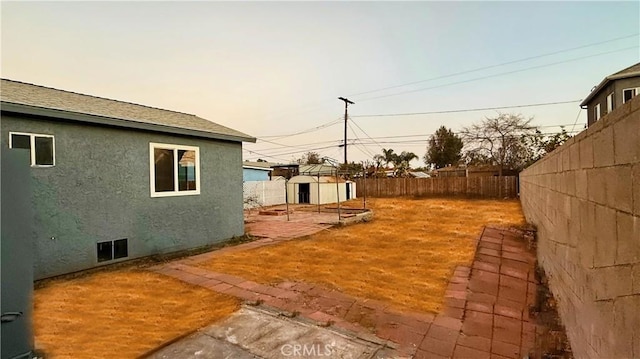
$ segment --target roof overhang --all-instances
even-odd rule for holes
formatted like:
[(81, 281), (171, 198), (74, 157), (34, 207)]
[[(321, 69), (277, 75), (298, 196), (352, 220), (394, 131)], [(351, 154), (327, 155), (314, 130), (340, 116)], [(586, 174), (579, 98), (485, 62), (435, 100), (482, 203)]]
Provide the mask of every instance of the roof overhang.
[(605, 87), (607, 86), (609, 82), (621, 79), (636, 77), (640, 77), (640, 71), (635, 71), (637, 72), (625, 73), (616, 75), (612, 75), (608, 76), (601, 81), (589, 94), (580, 104), (580, 108), (585, 108), (590, 101)]
[(229, 135), (197, 130), (142, 122), (123, 119), (88, 114), (35, 106), (0, 101), (0, 111), (5, 112), (14, 113), (41, 117), (45, 117), (78, 122), (140, 130), (173, 134), (187, 136), (235, 142), (247, 142), (256, 143), (256, 138), (248, 136), (233, 136)]
[(266, 171), (273, 171), (273, 169), (271, 168), (262, 167), (252, 166), (243, 165), (243, 168), (246, 169), (252, 169)]

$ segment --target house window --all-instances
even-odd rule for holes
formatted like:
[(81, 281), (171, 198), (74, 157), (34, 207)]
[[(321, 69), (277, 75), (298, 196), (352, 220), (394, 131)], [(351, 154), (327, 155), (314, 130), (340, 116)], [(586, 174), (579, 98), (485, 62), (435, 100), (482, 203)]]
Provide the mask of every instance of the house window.
[(200, 194), (200, 180), (199, 151), (198, 147), (154, 143), (150, 143), (150, 186), (151, 197), (158, 197)]
[(594, 121), (598, 121), (600, 118), (601, 113), (600, 110), (600, 104), (597, 104), (594, 108)]
[(54, 136), (50, 135), (28, 133), (10, 132), (9, 135), (9, 148), (17, 148), (28, 149), (30, 154), (30, 165), (40, 167), (50, 167), (55, 165), (55, 145)]
[(608, 95), (606, 99), (607, 99), (607, 113), (609, 113), (614, 109), (614, 105), (613, 98), (614, 94), (612, 93)]
[(623, 89), (623, 103), (625, 103), (632, 99), (632, 98), (640, 93), (640, 88), (631, 88), (627, 89)]
[(122, 239), (111, 241), (97, 242), (97, 261), (101, 262), (128, 257), (128, 239), (124, 238), (126, 239)]

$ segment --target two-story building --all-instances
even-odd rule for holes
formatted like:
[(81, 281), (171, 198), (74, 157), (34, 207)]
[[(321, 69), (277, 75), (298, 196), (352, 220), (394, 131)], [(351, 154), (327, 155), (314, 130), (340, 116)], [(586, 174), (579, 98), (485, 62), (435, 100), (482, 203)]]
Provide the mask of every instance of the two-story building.
[(582, 102), (580, 105), (583, 109), (587, 109), (588, 126), (589, 126), (616, 108), (627, 102), (632, 98), (640, 93), (640, 63), (638, 63), (608, 76), (601, 81)]

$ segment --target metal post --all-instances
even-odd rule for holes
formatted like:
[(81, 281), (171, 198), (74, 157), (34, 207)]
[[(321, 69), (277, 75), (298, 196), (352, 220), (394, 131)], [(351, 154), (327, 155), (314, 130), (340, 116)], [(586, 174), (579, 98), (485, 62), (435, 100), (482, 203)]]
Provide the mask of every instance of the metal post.
[(318, 172), (317, 179), (317, 185), (318, 189), (317, 192), (318, 196), (317, 201), (317, 209), (319, 214), (320, 212), (320, 172)]
[(364, 164), (363, 167), (363, 176), (364, 184), (363, 182), (364, 188), (363, 194), (364, 192), (363, 199), (363, 209), (366, 209), (366, 202), (367, 188), (366, 184), (367, 180), (366, 176), (367, 174), (367, 170)]
[(338, 220), (338, 224), (339, 223), (341, 218), (340, 208), (340, 204), (339, 187), (339, 183), (338, 170), (336, 167), (336, 177), (337, 201)]
[(347, 128), (348, 110), (348, 106), (349, 104), (353, 104), (355, 103), (351, 101), (346, 98), (340, 97), (339, 96), (339, 100), (341, 100), (345, 102), (344, 123), (344, 163), (346, 168), (347, 162), (348, 164), (347, 157)]
[(285, 197), (286, 209), (287, 221), (291, 220), (290, 219), (289, 217), (288, 194), (288, 185), (289, 179), (285, 179)]

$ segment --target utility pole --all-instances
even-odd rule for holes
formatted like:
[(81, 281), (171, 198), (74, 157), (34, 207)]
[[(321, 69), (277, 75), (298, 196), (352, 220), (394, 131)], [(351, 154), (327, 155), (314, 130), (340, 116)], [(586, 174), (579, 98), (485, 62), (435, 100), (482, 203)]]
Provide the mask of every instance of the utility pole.
[(347, 129), (348, 109), (348, 105), (350, 104), (354, 104), (354, 102), (353, 102), (348, 99), (343, 97), (339, 97), (338, 99), (343, 101), (345, 102), (344, 125), (344, 159), (345, 169), (346, 167), (348, 162), (347, 161)]

